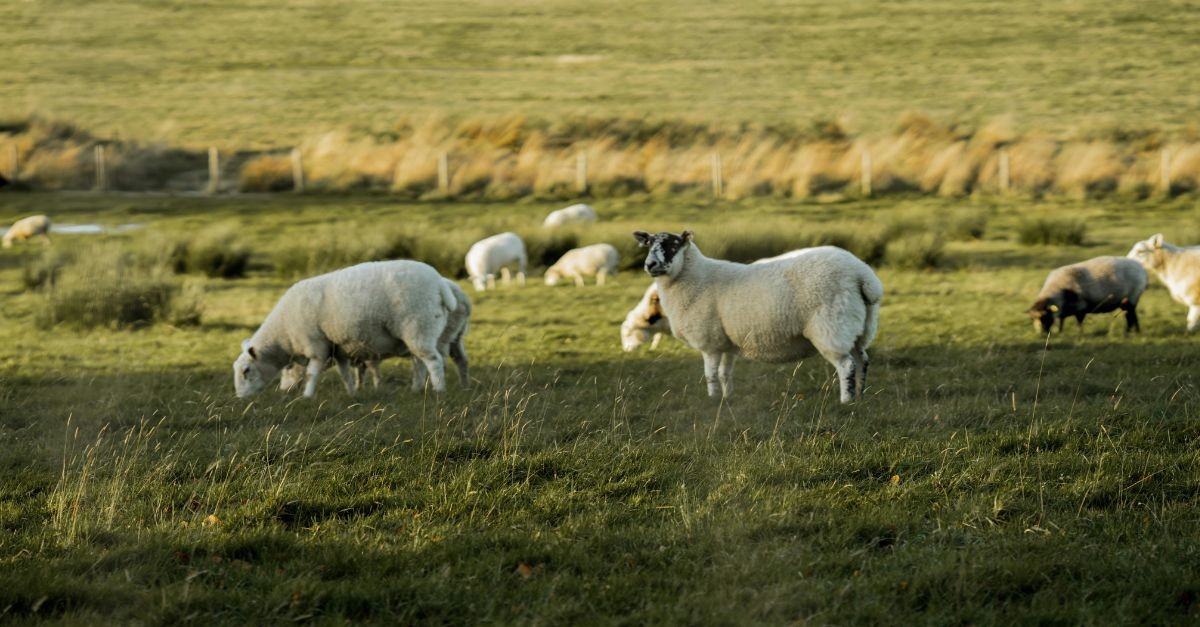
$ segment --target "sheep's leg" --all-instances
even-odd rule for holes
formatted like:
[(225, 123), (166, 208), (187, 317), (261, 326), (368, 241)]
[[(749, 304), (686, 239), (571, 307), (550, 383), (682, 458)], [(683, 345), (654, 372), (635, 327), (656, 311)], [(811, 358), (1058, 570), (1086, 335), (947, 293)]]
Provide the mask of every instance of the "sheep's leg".
[(858, 353), (856, 362), (857, 368), (857, 388), (855, 391), (855, 397), (861, 397), (865, 390), (867, 385), (867, 375), (869, 367), (869, 359), (865, 349), (858, 349)]
[(348, 359), (338, 358), (336, 362), (338, 370), (348, 394), (352, 396), (357, 392), (358, 384), (358, 374), (357, 369)]
[(489, 273), (486, 277), (486, 285), (487, 289), (496, 289), (496, 282), (495, 275)]
[(507, 267), (503, 267), (500, 269), (501, 275), (501, 282), (506, 286), (510, 284), (512, 275), (510, 271)]
[(1062, 333), (1063, 331), (1063, 326), (1065, 321), (1065, 317), (1060, 317), (1058, 320), (1058, 324), (1059, 332)]
[(379, 387), (381, 381), (380, 362), (373, 360), (365, 362), (364, 368), (370, 372), (372, 379), (372, 387), (376, 389)]
[(732, 394), (733, 386), (732, 381), (734, 365), (736, 354), (731, 352), (721, 354), (718, 372), (722, 389), (722, 395), (729, 398)]
[(602, 268), (598, 272), (596, 276), (596, 286), (604, 286), (607, 280), (608, 273), (607, 270)]
[(470, 387), (469, 370), (468, 372), (469, 363), (462, 336), (461, 336), (449, 345), (449, 355), (454, 362), (458, 371), (461, 385), (464, 389)]
[(1083, 333), (1083, 324), (1086, 314), (1076, 314), (1075, 317), (1077, 321), (1079, 333), (1081, 334)]
[(412, 378), (411, 389), (415, 392), (421, 391), (424, 388), (427, 377), (427, 372), (423, 363), (415, 356), (411, 358), (412, 364)]
[(1189, 309), (1187, 317), (1187, 332), (1193, 332), (1196, 328), (1198, 323), (1200, 323), (1200, 306), (1189, 306)]
[(324, 370), (327, 359), (325, 357), (309, 358), (306, 370), (306, 374), (307, 378), (304, 389), (303, 396), (307, 398), (312, 398), (315, 394), (318, 380), (320, 375)]
[(581, 288), (585, 286), (585, 280), (581, 274), (574, 274), (574, 281), (576, 286)]
[(717, 396), (720, 391), (719, 382), (719, 368), (721, 357), (721, 353), (703, 353), (705, 373), (708, 394), (711, 398)]
[(818, 347), (823, 357), (834, 366), (838, 374), (840, 389), (840, 399), (843, 404), (854, 400), (857, 388), (856, 375), (858, 369), (855, 358), (850, 354), (830, 349), (822, 350)]
[(654, 333), (653, 336), (650, 347), (651, 351), (657, 348), (663, 336), (663, 333)]
[(424, 367), (428, 372), (430, 383), (435, 392), (445, 392), (444, 365), (444, 360), (441, 354), (437, 350), (436, 345), (410, 345), (414, 358), (419, 359)]
[(517, 274), (517, 282), (520, 287), (526, 287), (526, 276), (524, 270), (520, 270)]
[(1133, 331), (1140, 333), (1140, 327), (1136, 311), (1136, 306), (1131, 306), (1126, 309), (1125, 316), (1127, 324), (1126, 333)]

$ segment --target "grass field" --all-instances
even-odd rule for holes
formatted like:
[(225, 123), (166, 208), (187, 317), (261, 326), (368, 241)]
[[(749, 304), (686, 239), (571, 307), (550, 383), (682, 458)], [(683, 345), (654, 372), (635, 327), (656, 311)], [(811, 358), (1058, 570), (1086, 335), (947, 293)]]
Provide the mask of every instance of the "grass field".
[[(725, 247), (755, 226), (794, 242), (833, 228), (891, 233), (879, 273), (887, 288), (868, 393), (859, 404), (839, 406), (832, 368), (818, 358), (795, 365), (738, 364), (736, 396), (723, 404), (703, 396), (701, 357), (670, 338), (655, 352), (621, 353), (616, 328), (649, 281), (641, 272), (625, 272), (608, 288), (531, 287), (471, 294), (476, 309), (467, 343), (475, 386), (436, 397), (406, 391), (407, 363), (387, 362), (384, 388), (350, 398), (328, 374), (313, 401), (270, 390), (247, 402), (234, 398), (228, 364), (291, 280), (276, 267), (291, 249), (307, 250), (397, 227), (432, 238), (478, 227), (534, 229), (551, 205), (409, 204), (373, 197), (248, 197), (224, 199), (129, 196), (0, 194), (0, 223), (34, 211), (50, 212), (59, 223), (145, 224), (143, 229), (110, 236), (56, 235), (54, 250), (80, 253), (86, 265), (96, 238), (124, 251), (140, 251), (172, 237), (196, 238), (213, 224), (234, 229), (254, 252), (243, 279), (183, 278), (204, 288), (200, 325), (157, 324), (135, 331), (38, 326), (47, 295), (22, 290), (22, 268), (41, 248), (33, 244), (0, 252), (0, 612), (15, 621), (263, 623), (267, 622), (566, 623), (1168, 623), (1194, 620), (1200, 611), (1200, 427), (1194, 339), (1184, 335), (1184, 311), (1155, 281), (1141, 303), (1142, 334), (1126, 338), (1120, 317), (1094, 316), (1081, 331), (1039, 339), (1024, 314), (1049, 267), (1100, 254), (1124, 254), (1133, 242), (1160, 230), (1179, 244), (1196, 241), (1196, 202), (992, 204), (923, 199), (824, 204), (770, 202), (670, 204), (640, 197), (598, 205), (606, 238), (629, 230), (692, 227), (702, 248)], [(964, 210), (983, 226), (981, 239), (947, 238), (936, 269), (912, 270), (902, 232), (923, 218), (927, 235)], [(1017, 239), (1035, 219), (1085, 219), (1084, 244), (1024, 246)]]
[(844, 117), (853, 132), (880, 133), (891, 129), (902, 112), (914, 109), (974, 125), (997, 115), (1013, 115), (1020, 126), (1058, 135), (1112, 126), (1179, 130), (1196, 123), (1197, 95), (1185, 87), (1200, 79), (1195, 56), (1200, 24), (1191, 5), (1175, 2), (1147, 3), (910, 0), (903, 2), (622, 2), (617, 5), (571, 0), (516, 4), (487, 0), (459, 3), (365, 0), (335, 5), (319, 1), (187, 3), (57, 0), (0, 4), (6, 62), (0, 66), (0, 117), (37, 113), (74, 122), (107, 137), (158, 139), (200, 148), (212, 145), (233, 148), (291, 146), (317, 133), (346, 128), (377, 133), (389, 131), (402, 118), (520, 114), (552, 121), (579, 114), (779, 124)]

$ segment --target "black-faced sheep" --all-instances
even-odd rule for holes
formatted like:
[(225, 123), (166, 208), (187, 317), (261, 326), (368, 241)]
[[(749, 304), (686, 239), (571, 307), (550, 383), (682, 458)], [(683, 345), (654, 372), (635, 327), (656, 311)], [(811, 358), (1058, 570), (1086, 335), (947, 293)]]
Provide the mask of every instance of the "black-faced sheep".
[(1063, 320), (1074, 316), (1081, 328), (1086, 314), (1111, 312), (1117, 309), (1124, 309), (1127, 324), (1126, 331), (1140, 331), (1136, 310), (1139, 299), (1147, 284), (1147, 273), (1136, 261), (1122, 257), (1102, 256), (1053, 270), (1048, 276), (1033, 306), (1027, 311), (1036, 329), (1045, 334), (1050, 332), (1056, 318), (1061, 332)]

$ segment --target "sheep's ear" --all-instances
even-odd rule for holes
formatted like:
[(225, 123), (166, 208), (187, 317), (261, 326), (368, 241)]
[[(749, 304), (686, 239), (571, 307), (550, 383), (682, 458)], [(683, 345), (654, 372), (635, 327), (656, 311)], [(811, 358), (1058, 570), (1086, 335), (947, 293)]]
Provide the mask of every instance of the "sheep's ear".
[(257, 360), (257, 355), (255, 350), (252, 346), (245, 349), (247, 350), (247, 354), (251, 357), (251, 359)]
[(690, 230), (685, 230), (681, 235), (685, 242), (692, 242), (694, 238), (694, 233)]
[(634, 231), (633, 235), (638, 242), (640, 247), (649, 247), (652, 241), (652, 238), (650, 234), (644, 231)]
[(1164, 238), (1162, 233), (1158, 233), (1153, 235), (1149, 238), (1151, 245), (1155, 248), (1161, 248), (1163, 244)]
[(1053, 313), (1057, 313), (1059, 311), (1059, 307), (1056, 305), (1050, 305), (1047, 310)]

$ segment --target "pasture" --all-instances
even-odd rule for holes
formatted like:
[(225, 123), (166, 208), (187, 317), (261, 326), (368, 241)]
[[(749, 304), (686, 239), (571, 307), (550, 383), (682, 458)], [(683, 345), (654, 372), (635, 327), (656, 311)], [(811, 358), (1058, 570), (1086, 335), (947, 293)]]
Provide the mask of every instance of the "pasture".
[[(1133, 242), (1160, 231), (1181, 245), (1200, 240), (1194, 199), (1118, 202), (891, 199), (824, 204), (761, 200), (719, 203), (639, 197), (595, 203), (603, 221), (577, 239), (604, 238), (630, 252), (629, 231), (692, 228), (705, 253), (749, 258), (831, 237), (872, 260), (886, 288), (879, 336), (872, 348), (872, 379), (864, 401), (840, 407), (832, 367), (816, 357), (792, 366), (738, 362), (735, 396), (724, 403), (704, 397), (701, 357), (668, 337), (656, 351), (621, 353), (617, 327), (649, 282), (644, 273), (627, 269), (605, 288), (545, 287), (535, 267), (529, 288), (469, 293), (476, 307), (467, 343), (475, 384), (440, 396), (407, 392), (408, 363), (387, 361), (384, 387), (349, 398), (330, 372), (311, 401), (271, 389), (247, 401), (233, 396), (230, 363), (283, 291), (298, 275), (403, 249), (449, 273), (476, 234), (512, 227), (547, 252), (563, 242), (537, 234), (541, 218), (558, 204), (407, 203), (376, 196), (186, 198), (163, 196), (0, 194), (0, 222), (43, 211), (60, 224), (141, 224), (142, 228), (104, 235), (56, 234), (52, 250), (69, 256), (54, 287), (24, 288), (45, 253), (37, 243), (0, 251), (0, 616), (17, 621), (244, 624), (272, 622), (533, 623), (1161, 623), (1194, 619), (1200, 611), (1200, 394), (1194, 338), (1184, 335), (1184, 311), (1154, 279), (1139, 308), (1143, 333), (1126, 338), (1120, 316), (1092, 316), (1083, 330), (1039, 338), (1024, 315), (1049, 268), (1101, 254), (1124, 254)], [(92, 279), (88, 268), (170, 249), (181, 240), (198, 249), (250, 254), (234, 278), (163, 274), (198, 314), (131, 329), (73, 326), (73, 310), (54, 295)]]

